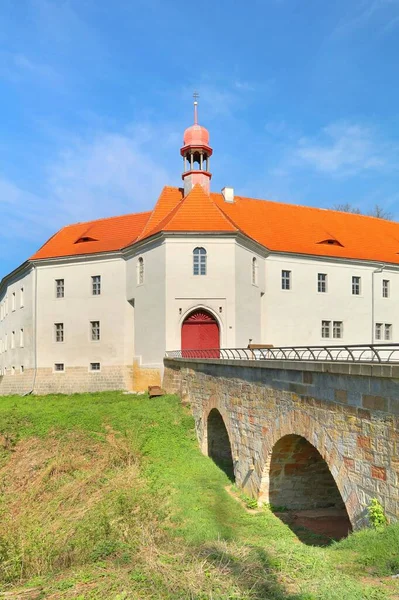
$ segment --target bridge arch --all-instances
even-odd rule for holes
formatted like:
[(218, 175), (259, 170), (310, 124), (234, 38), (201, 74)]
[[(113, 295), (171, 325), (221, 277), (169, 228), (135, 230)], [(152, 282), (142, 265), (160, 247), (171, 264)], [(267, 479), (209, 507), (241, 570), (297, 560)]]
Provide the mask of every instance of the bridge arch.
[(230, 419), (226, 411), (211, 397), (202, 417), (202, 424), (203, 422), (201, 449), (203, 453), (211, 458), (227, 475), (233, 481), (235, 480), (234, 457), (234, 450), (235, 446), (231, 434), (231, 426)]
[(355, 486), (348, 473), (343, 457), (337, 449), (336, 440), (332, 440), (319, 422), (296, 411), (292, 411), (284, 418), (284, 422), (277, 421), (275, 428), (268, 431), (262, 447), (263, 466), (258, 497), (260, 502), (283, 506), (294, 509), (339, 506), (345, 507), (352, 527), (356, 526), (364, 517), (363, 510), (357, 495)]

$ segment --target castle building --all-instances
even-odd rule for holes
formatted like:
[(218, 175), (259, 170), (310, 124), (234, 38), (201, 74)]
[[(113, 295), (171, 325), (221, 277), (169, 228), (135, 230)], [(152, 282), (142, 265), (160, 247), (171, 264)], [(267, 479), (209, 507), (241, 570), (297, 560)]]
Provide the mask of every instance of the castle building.
[(164, 187), (152, 211), (73, 224), (60, 229), (35, 254), (0, 282), (0, 394), (70, 392), (122, 389), (139, 391), (160, 381), (165, 350), (246, 347), (249, 341), (277, 346), (388, 343), (399, 338), (399, 223), (353, 214), (242, 197), (226, 186), (220, 194), (211, 191), (210, 158), (212, 154), (208, 131), (198, 124), (196, 102), (194, 124), (185, 131), (181, 154), (183, 158), (183, 187)]

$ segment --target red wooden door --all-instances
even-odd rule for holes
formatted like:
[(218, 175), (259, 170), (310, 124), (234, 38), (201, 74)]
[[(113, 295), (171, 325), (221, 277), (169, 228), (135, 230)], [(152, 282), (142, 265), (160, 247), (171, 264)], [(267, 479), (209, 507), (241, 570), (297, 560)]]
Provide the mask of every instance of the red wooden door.
[[(181, 335), (181, 342), (182, 356), (190, 358), (198, 357), (219, 358), (219, 351), (220, 346), (219, 337), (219, 327), (214, 317), (210, 314), (202, 310), (198, 310), (190, 314), (183, 323)], [(213, 349), (213, 353), (208, 351)], [(199, 350), (196, 354), (195, 350)]]

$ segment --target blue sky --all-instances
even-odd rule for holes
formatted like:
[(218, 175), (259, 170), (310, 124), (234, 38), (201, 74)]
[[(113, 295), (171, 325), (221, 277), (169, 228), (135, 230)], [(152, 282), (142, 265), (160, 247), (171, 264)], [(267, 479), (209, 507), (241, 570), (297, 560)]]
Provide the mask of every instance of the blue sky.
[(199, 121), (209, 129), (214, 150), (212, 189), (217, 191), (226, 185), (234, 187), (239, 194), (323, 207), (349, 202), (366, 211), (377, 202), (399, 219), (399, 0), (305, 0), (203, 0), (196, 2), (164, 0), (0, 0), (0, 98), (1, 116), (0, 157), (0, 278), (23, 261), (61, 226), (73, 222), (152, 208), (163, 185), (180, 185), (182, 165), (179, 153), (184, 128), (192, 123), (192, 92), (200, 92)]

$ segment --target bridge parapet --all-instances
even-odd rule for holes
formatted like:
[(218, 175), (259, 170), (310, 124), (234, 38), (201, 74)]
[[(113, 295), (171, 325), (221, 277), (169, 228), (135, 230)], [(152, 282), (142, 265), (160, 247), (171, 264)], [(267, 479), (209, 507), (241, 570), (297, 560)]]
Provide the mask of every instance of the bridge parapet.
[[(211, 411), (217, 411), (223, 420), (229, 438), (236, 482), (249, 494), (263, 502), (271, 502), (278, 497), (292, 498), (296, 490), (312, 487), (312, 474), (305, 465), (316, 460), (310, 451), (301, 471), (301, 479), (291, 479), (291, 492), (282, 477), (300, 470), (291, 453), (287, 463), (278, 465), (276, 450), (281, 439), (292, 440), (297, 437), (306, 440), (325, 461), (339, 491), (353, 527), (359, 527), (367, 523), (367, 507), (373, 497), (379, 498), (389, 518), (396, 520), (399, 514), (399, 364), (387, 364), (338, 362), (231, 360), (205, 359), (165, 358), (164, 386), (168, 392), (177, 393), (191, 405), (201, 450), (206, 454), (212, 453), (208, 438)], [(312, 501), (316, 502), (327, 496), (319, 490)], [(295, 450), (297, 457), (306, 455)]]

